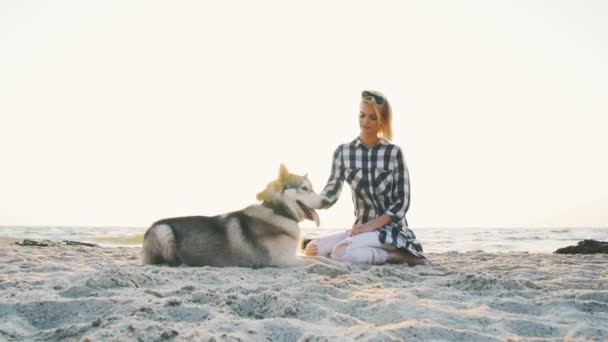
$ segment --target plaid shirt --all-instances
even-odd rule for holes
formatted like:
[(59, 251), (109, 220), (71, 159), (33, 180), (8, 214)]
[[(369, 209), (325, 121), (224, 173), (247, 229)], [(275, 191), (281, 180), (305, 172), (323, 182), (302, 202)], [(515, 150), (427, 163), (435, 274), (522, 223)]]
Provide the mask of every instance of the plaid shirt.
[(403, 160), (403, 155), (399, 147), (383, 139), (374, 147), (369, 150), (361, 141), (359, 137), (350, 143), (341, 145), (334, 151), (331, 173), (327, 184), (321, 193), (325, 200), (325, 208), (331, 207), (339, 198), (344, 180), (351, 186), (356, 219), (354, 224), (364, 224), (381, 215), (388, 215), (393, 221), (379, 230), (380, 241), (401, 248), (406, 248), (416, 255), (419, 248), (416, 248), (417, 243), (411, 246), (416, 238), (414, 234), (408, 227), (405, 215), (409, 207), (410, 199), (409, 177), (407, 168)]

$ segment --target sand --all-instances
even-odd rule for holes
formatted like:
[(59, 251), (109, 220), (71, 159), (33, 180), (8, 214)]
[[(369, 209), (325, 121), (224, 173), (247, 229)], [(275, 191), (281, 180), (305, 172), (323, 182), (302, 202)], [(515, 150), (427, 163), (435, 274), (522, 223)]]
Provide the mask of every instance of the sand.
[(76, 246), (25, 247), (4, 243), (0, 245), (0, 341), (38, 340), (53, 341), (141, 340), (244, 341), (340, 341), (363, 340), (383, 341), (418, 340), (483, 341), (502, 340), (608, 340), (608, 255), (564, 255), (519, 253), (491, 254), (481, 252), (430, 254), (435, 266), (427, 267), (349, 265), (335, 266), (316, 262), (305, 267), (252, 269), (234, 268), (143, 266), (139, 263), (140, 248), (111, 248)]

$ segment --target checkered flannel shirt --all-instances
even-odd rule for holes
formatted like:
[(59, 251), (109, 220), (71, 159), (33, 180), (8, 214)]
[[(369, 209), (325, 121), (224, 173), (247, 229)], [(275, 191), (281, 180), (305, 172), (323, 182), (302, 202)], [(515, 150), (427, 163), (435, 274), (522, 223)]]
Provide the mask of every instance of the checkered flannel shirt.
[(324, 198), (326, 208), (331, 207), (339, 198), (344, 180), (351, 187), (356, 219), (354, 224), (363, 224), (381, 215), (387, 215), (392, 218), (392, 222), (379, 229), (379, 237), (381, 242), (410, 250), (414, 253), (421, 250), (419, 243), (413, 243), (416, 238), (414, 233), (408, 227), (405, 215), (409, 207), (410, 199), (409, 174), (400, 147), (380, 138), (379, 143), (371, 149), (366, 147), (358, 137), (352, 142), (338, 146), (333, 155), (333, 162), (329, 179), (321, 194)]

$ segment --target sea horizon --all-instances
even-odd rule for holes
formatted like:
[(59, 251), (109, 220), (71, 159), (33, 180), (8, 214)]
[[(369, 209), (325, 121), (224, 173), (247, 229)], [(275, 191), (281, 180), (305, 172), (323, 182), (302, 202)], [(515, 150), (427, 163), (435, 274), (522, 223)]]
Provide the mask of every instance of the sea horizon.
[[(426, 253), (440, 253), (481, 251), (493, 253), (508, 252), (552, 253), (559, 248), (577, 244), (580, 240), (591, 239), (603, 241), (608, 241), (608, 227), (497, 227), (411, 227)], [(0, 227), (0, 242), (12, 243), (24, 240), (75, 241), (87, 243), (92, 243), (105, 247), (140, 247), (143, 236), (148, 227), (126, 226), (67, 226), (5, 225)], [(344, 230), (337, 228), (318, 228), (302, 227), (303, 239), (313, 239)]]

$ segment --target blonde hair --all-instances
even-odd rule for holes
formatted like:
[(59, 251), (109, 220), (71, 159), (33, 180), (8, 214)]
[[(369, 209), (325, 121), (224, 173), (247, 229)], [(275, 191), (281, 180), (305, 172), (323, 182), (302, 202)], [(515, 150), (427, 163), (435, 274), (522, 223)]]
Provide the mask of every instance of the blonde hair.
[(362, 96), (362, 103), (368, 104), (373, 108), (382, 124), (382, 126), (379, 132), (379, 136), (385, 139), (390, 141), (392, 137), (392, 129), (391, 124), (392, 116), (392, 112), (390, 104), (385, 96), (381, 93), (377, 91), (367, 90), (368, 92), (380, 97), (385, 100), (382, 105), (377, 104), (374, 98), (369, 96), (366, 97)]

